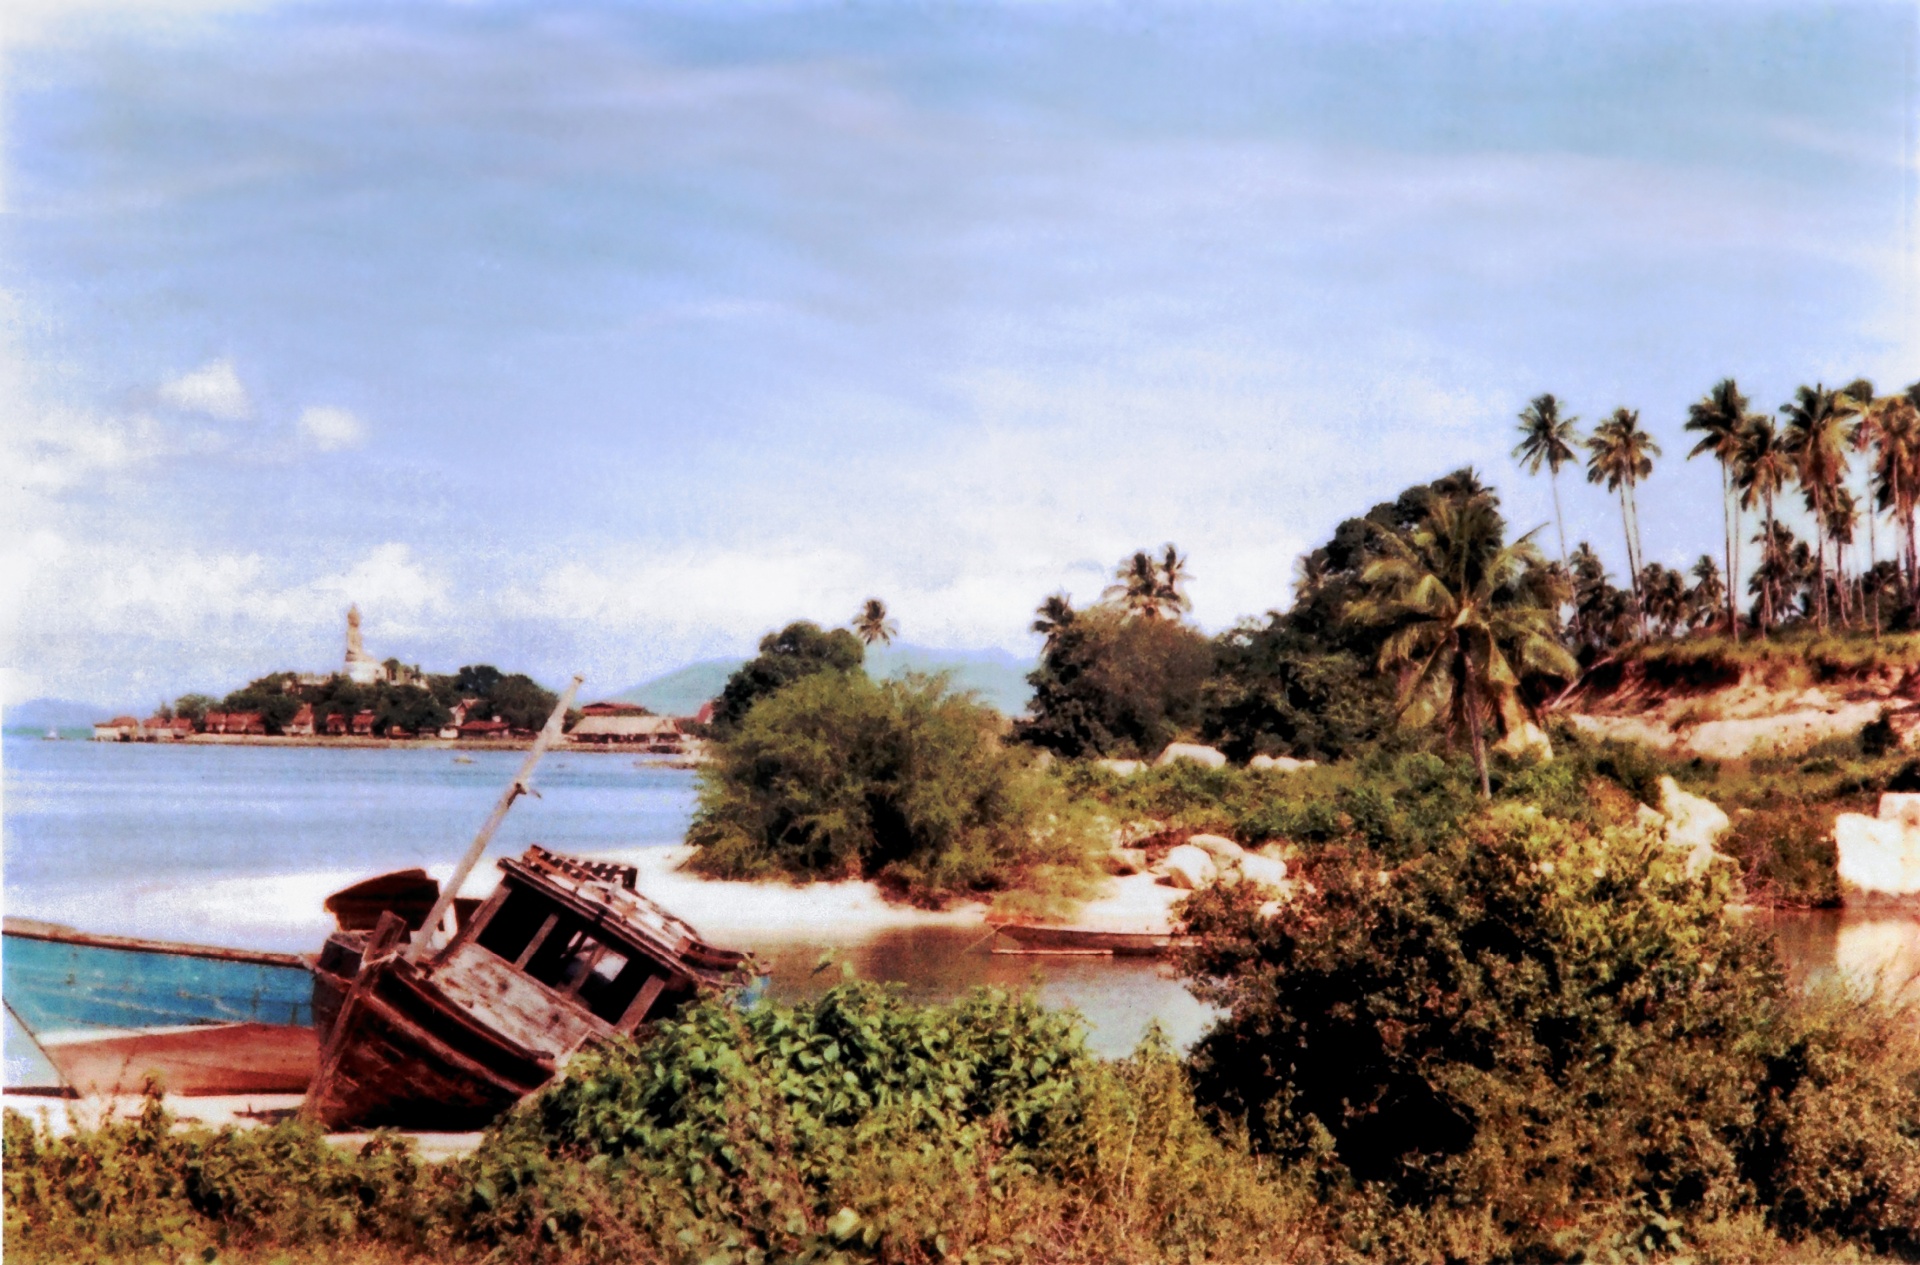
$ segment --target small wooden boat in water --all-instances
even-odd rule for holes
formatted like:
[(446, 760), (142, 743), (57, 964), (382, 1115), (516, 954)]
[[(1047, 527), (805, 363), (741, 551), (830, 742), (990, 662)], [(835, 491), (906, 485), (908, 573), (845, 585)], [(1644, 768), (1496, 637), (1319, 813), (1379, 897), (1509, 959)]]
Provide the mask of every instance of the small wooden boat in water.
[(84, 1096), (139, 1093), (152, 1075), (171, 1093), (192, 1096), (249, 1093), (303, 1093), (319, 1059), (312, 1009), (314, 978), (308, 959), (294, 955), (84, 933), (54, 924), (8, 917), (0, 960), (0, 996), (70, 1090)]
[[(444, 922), (461, 885), (553, 738), (579, 683), (576, 678), (451, 880), (419, 922), (387, 909), (370, 932), (343, 927), (330, 936), (314, 969), (314, 1006), (322, 1036), (322, 1056), (302, 1113), (327, 1128), (390, 1126), (456, 1131), (480, 1128), (554, 1077), (569, 1056), (584, 1047), (614, 1039), (674, 1010), (702, 989), (738, 981), (746, 955), (708, 945), (692, 928), (637, 892), (633, 867), (562, 856), (535, 845), (519, 858), (499, 861), (503, 878), (495, 893), (452, 930)], [(364, 883), (341, 906), (364, 916), (375, 893)], [(406, 895), (407, 882), (394, 880), (391, 894)]]
[(1063, 955), (1159, 956), (1189, 943), (1190, 938), (1167, 932), (1142, 932), (1106, 930), (1095, 928), (1049, 926), (1006, 923), (995, 926), (997, 932), (1018, 947), (993, 949), (997, 954)]

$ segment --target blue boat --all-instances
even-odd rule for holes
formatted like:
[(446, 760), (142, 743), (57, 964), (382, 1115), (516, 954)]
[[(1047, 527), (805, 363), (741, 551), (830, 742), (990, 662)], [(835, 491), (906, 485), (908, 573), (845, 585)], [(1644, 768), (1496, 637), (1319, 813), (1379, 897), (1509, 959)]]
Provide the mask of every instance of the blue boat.
[(92, 1095), (140, 1092), (150, 1075), (178, 1094), (303, 1093), (318, 1058), (312, 1008), (313, 978), (308, 960), (292, 955), (89, 934), (46, 923), (7, 918), (0, 944), (0, 996), (74, 1093)]

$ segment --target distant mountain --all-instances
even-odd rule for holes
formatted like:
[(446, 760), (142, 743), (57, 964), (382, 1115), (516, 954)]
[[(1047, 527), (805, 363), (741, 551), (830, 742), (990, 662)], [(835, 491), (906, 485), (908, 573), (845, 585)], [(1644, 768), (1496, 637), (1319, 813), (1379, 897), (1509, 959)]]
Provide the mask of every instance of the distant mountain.
[(866, 657), (869, 674), (882, 679), (896, 678), (910, 672), (924, 673), (949, 672), (953, 689), (973, 691), (982, 701), (1010, 717), (1022, 714), (1030, 703), (1032, 690), (1025, 677), (1037, 664), (1000, 649), (974, 650), (920, 647), (911, 645), (871, 646)]
[[(982, 701), (1009, 716), (1020, 715), (1028, 706), (1032, 691), (1025, 678), (1035, 664), (1000, 649), (969, 650), (898, 645), (869, 647), (866, 662), (869, 673), (879, 679), (893, 679), (910, 672), (950, 672), (953, 689), (974, 691)], [(703, 660), (637, 685), (613, 697), (618, 701), (634, 702), (664, 715), (691, 715), (723, 689), (728, 677), (746, 661), (742, 658)]]
[(656, 714), (674, 716), (691, 716), (705, 703), (719, 694), (730, 676), (744, 663), (745, 659), (733, 658), (700, 661), (634, 686), (614, 697), (614, 701), (638, 703)]
[(110, 718), (118, 713), (114, 709), (95, 704), (48, 698), (39, 698), (0, 709), (0, 723), (9, 729), (73, 729), (90, 728), (94, 722)]

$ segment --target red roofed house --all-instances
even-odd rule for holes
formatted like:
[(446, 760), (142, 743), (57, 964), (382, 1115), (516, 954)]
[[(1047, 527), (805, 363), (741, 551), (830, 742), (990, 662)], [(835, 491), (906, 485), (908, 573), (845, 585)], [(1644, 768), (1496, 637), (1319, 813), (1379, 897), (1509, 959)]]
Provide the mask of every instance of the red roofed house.
[(324, 733), (329, 736), (344, 736), (348, 733), (349, 725), (349, 719), (345, 713), (335, 711), (328, 714), (324, 721)]
[(360, 710), (353, 715), (351, 725), (351, 730), (354, 736), (372, 736), (375, 716), (371, 710)]
[(502, 739), (508, 736), (509, 727), (506, 721), (498, 719), (464, 721), (457, 726), (459, 737), (465, 739)]
[(282, 730), (288, 736), (313, 736), (315, 732), (314, 710), (310, 704), (303, 704), (295, 715)]

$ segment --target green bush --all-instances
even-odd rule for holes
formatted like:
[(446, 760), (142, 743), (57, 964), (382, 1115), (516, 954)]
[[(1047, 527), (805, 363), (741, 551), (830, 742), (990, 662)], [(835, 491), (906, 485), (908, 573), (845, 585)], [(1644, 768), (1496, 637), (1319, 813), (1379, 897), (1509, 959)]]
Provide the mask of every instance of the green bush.
[(1400, 1215), (1399, 1238), (1466, 1234), (1476, 1255), (1536, 1258), (1565, 1250), (1554, 1229), (1575, 1227), (1591, 1241), (1643, 1231), (1653, 1213), (1710, 1219), (1735, 1214), (1747, 1198), (1738, 1150), (1755, 1126), (1764, 1037), (1786, 999), (1778, 967), (1764, 939), (1723, 916), (1730, 891), (1724, 879), (1689, 881), (1657, 846), (1634, 834), (1600, 835), (1509, 805), (1479, 819), (1460, 837), (1388, 873), (1369, 860), (1307, 869), (1312, 887), (1270, 919), (1260, 916), (1257, 896), (1222, 887), (1191, 898), (1187, 911), (1202, 945), (1186, 958), (1200, 996), (1228, 1011), (1193, 1054), (1199, 1098), (1222, 1119), (1246, 1128), (1256, 1151), (1319, 1166), (1327, 1190), (1363, 1196), (1353, 1207)]
[(855, 982), (797, 1006), (763, 1004), (743, 1013), (721, 1002), (701, 1005), (637, 1043), (580, 1059), (567, 1077), (516, 1111), (459, 1170), (456, 1222), (473, 1242), (534, 1244), (599, 1260), (664, 1252), (675, 1259), (753, 1261), (867, 1258), (887, 1261), (1073, 1259), (1209, 1256), (1262, 1258), (1302, 1230), (1299, 1189), (1268, 1181), (1262, 1166), (1223, 1146), (1199, 1120), (1179, 1060), (1153, 1039), (1130, 1059), (1106, 1064), (1085, 1052), (1078, 1020), (1022, 997), (984, 990), (949, 1005), (913, 1006), (889, 990)]
[(787, 877), (799, 880), (871, 877), (917, 901), (935, 903), (950, 896), (1019, 888), (1072, 895), (1093, 875), (1092, 836), (1045, 777), (1030, 769), (1025, 755), (1000, 743), (997, 714), (927, 678), (876, 683), (859, 673), (820, 673), (805, 677), (755, 704), (739, 727), (715, 745), (715, 758), (701, 769), (699, 806), (688, 836), (699, 872), (729, 878)]

